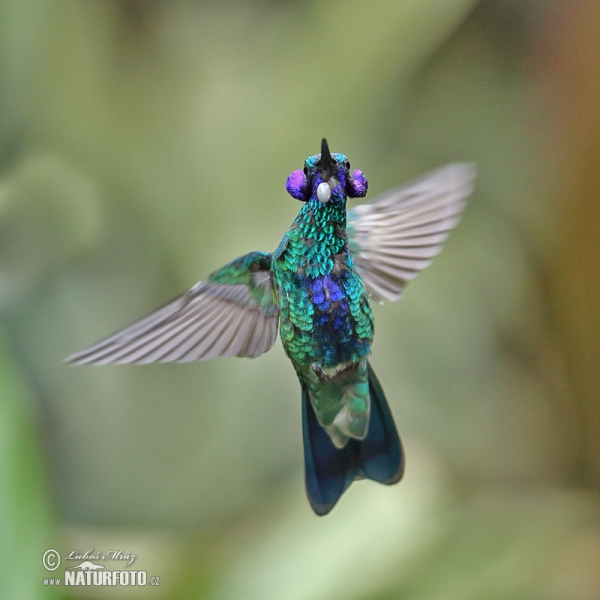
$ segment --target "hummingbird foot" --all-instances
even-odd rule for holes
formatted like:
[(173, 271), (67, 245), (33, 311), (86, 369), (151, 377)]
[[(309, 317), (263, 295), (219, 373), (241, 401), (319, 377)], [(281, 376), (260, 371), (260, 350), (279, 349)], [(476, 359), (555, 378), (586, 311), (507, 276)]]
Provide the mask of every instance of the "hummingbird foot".
[(331, 381), (332, 377), (325, 371), (319, 363), (315, 361), (311, 364), (311, 368), (321, 382)]

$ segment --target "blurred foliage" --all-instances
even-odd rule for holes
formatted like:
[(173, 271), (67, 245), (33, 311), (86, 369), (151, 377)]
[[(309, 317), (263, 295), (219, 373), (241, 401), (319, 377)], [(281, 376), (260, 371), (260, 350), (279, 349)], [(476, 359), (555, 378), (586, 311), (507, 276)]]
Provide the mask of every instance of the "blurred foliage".
[(0, 490), (0, 560), (2, 577), (0, 581), (0, 597), (5, 598), (40, 598), (52, 596), (40, 584), (42, 574), (41, 557), (51, 542), (52, 520), (47, 506), (48, 494), (41, 468), (41, 447), (34, 435), (33, 417), (27, 387), (22, 378), (18, 368), (9, 357), (3, 344), (0, 348), (0, 421), (0, 479), (2, 483)]
[[(134, 552), (137, 568), (162, 576), (159, 589), (80, 589), (64, 597), (105, 598), (440, 600), (492, 598), (595, 600), (600, 586), (600, 407), (600, 338), (598, 256), (600, 169), (600, 63), (592, 49), (600, 31), (600, 9), (587, 2), (485, 0), (326, 1), (58, 0), (5, 0), (0, 3), (0, 306), (3, 318), (0, 393), (0, 598), (42, 598), (55, 591), (43, 586), (42, 554), (47, 548)], [(323, 135), (369, 176), (371, 196), (446, 161), (476, 160), (479, 172), (476, 190), (462, 222), (436, 263), (412, 284), (400, 304), (376, 308), (377, 331), (373, 360), (407, 445), (408, 474), (397, 487), (355, 484), (330, 516), (317, 520), (304, 498), (298, 384), (279, 346), (261, 359), (137, 367), (68, 368), (60, 360), (170, 298), (227, 261), (252, 249), (273, 250), (299, 208), (284, 192), (285, 176), (315, 152)]]

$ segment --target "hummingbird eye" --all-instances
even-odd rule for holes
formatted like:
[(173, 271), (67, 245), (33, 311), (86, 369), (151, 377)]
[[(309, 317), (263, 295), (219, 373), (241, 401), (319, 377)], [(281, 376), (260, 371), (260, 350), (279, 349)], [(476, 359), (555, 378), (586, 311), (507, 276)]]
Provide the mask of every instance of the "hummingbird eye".
[(351, 166), (349, 161), (347, 159), (344, 164), (347, 170), (351, 170), (350, 169)]
[(303, 174), (307, 176), (308, 174), (308, 170), (309, 172), (308, 166), (305, 165), (303, 169)]

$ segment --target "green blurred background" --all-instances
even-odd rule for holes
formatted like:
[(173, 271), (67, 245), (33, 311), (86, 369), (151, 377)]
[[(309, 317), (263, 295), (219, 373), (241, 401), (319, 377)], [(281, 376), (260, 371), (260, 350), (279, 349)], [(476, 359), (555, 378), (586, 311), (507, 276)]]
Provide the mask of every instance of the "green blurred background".
[[(500, 599), (597, 600), (600, 596), (600, 92), (600, 4), (581, 0), (376, 0), (372, 2), (245, 0), (0, 0), (0, 598), (156, 598), (204, 600), (459, 600)], [(60, 360), (181, 292), (219, 266), (248, 250), (273, 250), (300, 206), (284, 192), (285, 177), (318, 149), (322, 135), (368, 175), (372, 195), (450, 160), (476, 160), (478, 183), (462, 222), (433, 266), (410, 285), (401, 303), (377, 308), (373, 362), (392, 405), (408, 454), (406, 479), (392, 489), (366, 482), (355, 483), (330, 516), (315, 518), (304, 496), (299, 387), (280, 346), (257, 360), (228, 359), (196, 364), (90, 368), (67, 367)], [(53, 575), (42, 568), (42, 554), (48, 549), (134, 552), (138, 557), (133, 567), (161, 577), (159, 588), (49, 588), (42, 579)]]

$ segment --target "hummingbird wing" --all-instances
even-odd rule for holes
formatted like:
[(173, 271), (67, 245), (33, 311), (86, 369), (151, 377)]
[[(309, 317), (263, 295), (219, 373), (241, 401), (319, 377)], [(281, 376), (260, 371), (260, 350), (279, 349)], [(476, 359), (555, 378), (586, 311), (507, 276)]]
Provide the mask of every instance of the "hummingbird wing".
[(256, 357), (269, 350), (275, 342), (278, 326), (279, 311), (270, 273), (271, 257), (270, 253), (254, 252), (237, 259), (215, 272), (183, 294), (103, 340), (69, 357), (66, 362), (73, 364), (143, 364), (161, 362), (184, 362), (231, 356)]
[(472, 191), (475, 169), (473, 164), (449, 164), (407, 184), (389, 191), (377, 197), (371, 202), (360, 205), (347, 211), (347, 225), (348, 243), (353, 260), (365, 286), (373, 299), (380, 303), (384, 300), (395, 301), (400, 298), (405, 284), (431, 263), (434, 257), (440, 252), (449, 233), (458, 223), (468, 195)]

